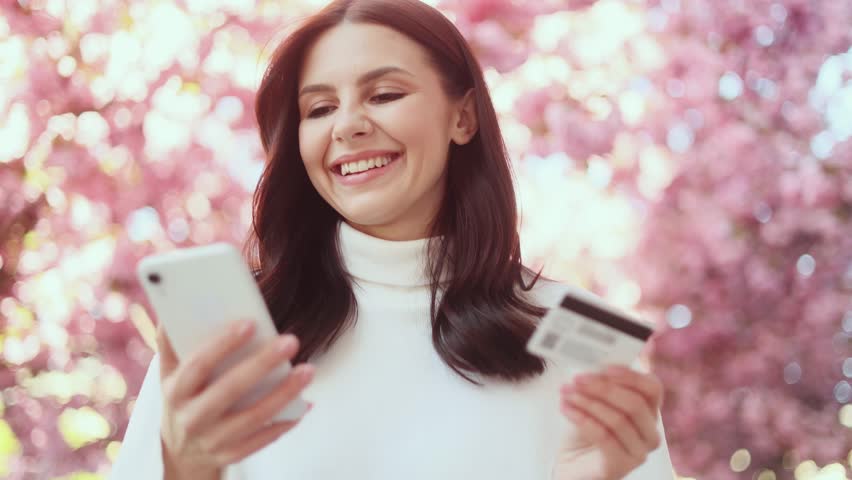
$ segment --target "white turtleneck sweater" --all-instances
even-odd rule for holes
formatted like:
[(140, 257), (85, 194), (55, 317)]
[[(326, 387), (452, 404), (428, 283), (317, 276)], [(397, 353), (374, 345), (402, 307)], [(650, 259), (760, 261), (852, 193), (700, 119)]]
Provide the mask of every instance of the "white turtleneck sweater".
[[(426, 240), (394, 242), (368, 236), (341, 222), (340, 240), (345, 266), (355, 279), (354, 289), (358, 304), (358, 321), (339, 338), (329, 351), (311, 362), (316, 366), (315, 378), (302, 395), (315, 406), (296, 427), (260, 451), (225, 469), (224, 480), (330, 480), (334, 479), (373, 480), (551, 480), (551, 471), (562, 434), (573, 425), (559, 412), (559, 387), (573, 376), (571, 371), (550, 366), (543, 375), (521, 383), (489, 381), (482, 387), (471, 384), (449, 369), (432, 347), (430, 330), (428, 278), (424, 274)], [(157, 356), (150, 364), (134, 408), (122, 446), (111, 473), (111, 480), (162, 479), (160, 424), (162, 405)], [(668, 480), (674, 477), (665, 443), (627, 478), (631, 480)], [(533, 299), (545, 307), (553, 306), (570, 287), (541, 280), (532, 291)]]

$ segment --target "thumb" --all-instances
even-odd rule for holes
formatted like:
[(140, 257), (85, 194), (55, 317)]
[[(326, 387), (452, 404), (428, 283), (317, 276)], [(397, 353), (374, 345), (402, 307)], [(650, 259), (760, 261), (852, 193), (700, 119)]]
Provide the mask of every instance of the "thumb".
[(176, 354), (164, 330), (162, 323), (159, 323), (157, 330), (157, 344), (158, 352), (160, 355), (160, 373), (161, 379), (171, 374), (177, 367), (179, 362)]

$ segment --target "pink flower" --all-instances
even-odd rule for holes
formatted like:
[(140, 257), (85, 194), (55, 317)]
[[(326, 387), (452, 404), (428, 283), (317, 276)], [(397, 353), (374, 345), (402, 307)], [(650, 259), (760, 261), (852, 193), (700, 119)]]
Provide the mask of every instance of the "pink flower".
[(620, 116), (616, 113), (612, 113), (603, 121), (596, 122), (591, 120), (586, 112), (576, 104), (560, 103), (551, 103), (545, 108), (544, 119), (553, 138), (554, 150), (567, 152), (571, 157), (578, 159), (586, 159), (590, 156), (603, 154), (612, 150), (615, 135), (622, 126)]

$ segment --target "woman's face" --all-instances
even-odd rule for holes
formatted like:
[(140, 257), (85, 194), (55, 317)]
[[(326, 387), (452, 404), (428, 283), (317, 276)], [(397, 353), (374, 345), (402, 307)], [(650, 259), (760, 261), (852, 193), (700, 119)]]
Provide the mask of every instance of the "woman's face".
[(369, 24), (343, 23), (323, 33), (307, 52), (299, 83), (299, 148), (310, 180), (321, 196), (354, 227), (370, 235), (391, 240), (407, 240), (425, 237), (444, 196), (447, 160), (450, 142), (465, 143), (475, 134), (476, 123), (471, 91), (462, 99), (452, 99), (443, 91), (440, 76), (429, 62), (426, 50), (407, 37), (387, 27)]

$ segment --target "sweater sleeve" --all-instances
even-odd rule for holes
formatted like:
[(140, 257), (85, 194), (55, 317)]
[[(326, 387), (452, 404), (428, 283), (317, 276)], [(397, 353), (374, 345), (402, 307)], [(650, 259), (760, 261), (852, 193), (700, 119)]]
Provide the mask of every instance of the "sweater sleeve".
[(162, 398), (160, 389), (159, 356), (155, 354), (150, 363), (130, 418), (123, 442), (107, 480), (146, 480), (163, 478), (163, 469), (161, 445), (160, 426), (162, 411)]
[[(662, 418), (659, 414), (657, 422), (657, 429), (661, 439), (661, 444), (657, 449), (649, 454), (645, 462), (627, 476), (626, 475), (625, 480), (674, 480), (674, 471), (670, 457)], [(648, 372), (648, 369), (638, 360), (631, 366), (636, 370), (643, 372)]]
[[(122, 445), (107, 480), (163, 480), (163, 472), (161, 433), (160, 428), (162, 413), (162, 397), (160, 385), (159, 358), (158, 353), (151, 360), (129, 421)], [(231, 465), (223, 471), (222, 480), (244, 480), (244, 476), (239, 471), (239, 465)]]
[(665, 438), (662, 420), (661, 417), (658, 421), (657, 427), (662, 439), (659, 447), (654, 451), (649, 454), (645, 462), (627, 475), (624, 480), (674, 480), (674, 472)]

